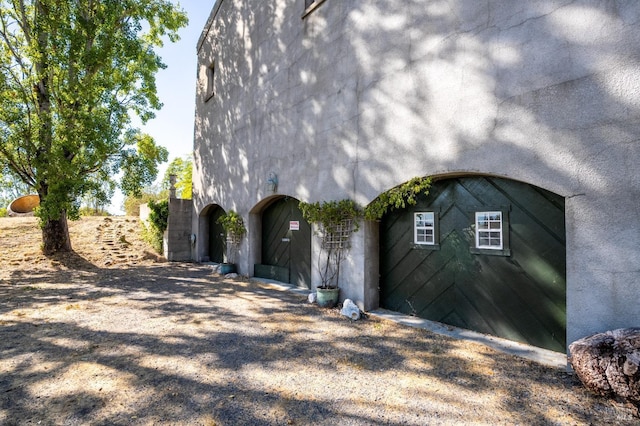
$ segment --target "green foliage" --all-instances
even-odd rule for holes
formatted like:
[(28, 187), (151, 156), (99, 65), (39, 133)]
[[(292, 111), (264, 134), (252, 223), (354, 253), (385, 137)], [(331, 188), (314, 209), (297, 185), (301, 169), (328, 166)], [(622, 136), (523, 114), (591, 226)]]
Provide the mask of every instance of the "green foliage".
[(158, 164), (168, 161), (168, 152), (166, 148), (156, 145), (152, 137), (141, 133), (137, 131), (131, 131), (126, 135), (125, 139), (129, 145), (136, 144), (136, 149), (129, 149), (122, 152), (121, 160), (118, 164), (118, 168), (123, 172), (121, 187), (125, 194), (131, 194), (135, 196), (140, 196), (144, 187), (152, 184), (158, 173)]
[(80, 216), (110, 216), (110, 214), (106, 211), (100, 208), (96, 208), (84, 206), (86, 207), (80, 207), (79, 212)]
[(168, 223), (169, 209), (168, 200), (164, 200), (156, 201), (151, 200), (148, 204), (150, 210), (149, 217), (149, 221), (151, 225), (152, 225), (160, 231), (163, 232), (167, 229)]
[(169, 212), (168, 199), (158, 201), (150, 200), (148, 204), (150, 211), (147, 225), (143, 221), (142, 238), (148, 243), (159, 253), (163, 253), (163, 240), (164, 232), (167, 228)]
[(123, 202), (123, 208), (126, 215), (133, 216), (140, 216), (140, 205), (148, 203), (151, 201), (158, 201), (162, 199), (166, 199), (169, 195), (165, 192), (160, 194), (151, 192), (144, 192), (138, 197), (131, 195), (126, 196)]
[(364, 210), (364, 217), (368, 220), (379, 220), (388, 212), (400, 208), (404, 208), (408, 205), (415, 205), (419, 194), (428, 194), (431, 183), (430, 177), (416, 177), (381, 194), (368, 205)]
[(188, 199), (192, 199), (192, 170), (193, 162), (191, 154), (183, 158), (177, 157), (169, 165), (165, 173), (162, 183), (162, 188), (168, 190), (170, 187), (170, 175), (175, 175), (177, 179), (175, 185), (177, 198)]
[(150, 245), (157, 253), (162, 254), (163, 252), (163, 233), (160, 232), (150, 224), (145, 224), (145, 222), (141, 222), (142, 227), (141, 232), (142, 239)]
[(7, 166), (3, 167), (0, 163), (0, 207), (7, 207), (14, 199), (28, 194), (32, 192), (28, 186), (26, 185), (16, 176), (11, 171)]
[(86, 191), (82, 197), (82, 206), (80, 209), (80, 216), (93, 215), (108, 215), (105, 207), (109, 204), (112, 197), (115, 191), (116, 184), (109, 179), (100, 180), (97, 175), (89, 179), (92, 183), (91, 187)]
[(236, 240), (241, 238), (246, 232), (246, 228), (242, 218), (236, 211), (230, 210), (230, 211), (219, 217), (217, 221), (224, 229), (228, 236), (230, 236)]
[(0, 208), (0, 217), (6, 217), (8, 216), (7, 209), (5, 208)]
[[(186, 14), (168, 0), (70, 1), (47, 0), (0, 1), (0, 141), (0, 169), (9, 168), (14, 176), (41, 196), (41, 206), (37, 213), (43, 226), (48, 222), (78, 217), (81, 197), (91, 193), (102, 202), (109, 194), (102, 184), (122, 170), (121, 188), (125, 194), (139, 194), (157, 175), (157, 164), (167, 159), (166, 149), (157, 146), (153, 140), (132, 127), (130, 114), (135, 112), (145, 123), (161, 105), (156, 93), (155, 73), (166, 67), (153, 49), (162, 45), (165, 36), (172, 41), (178, 40), (177, 31), (187, 24)], [(45, 246), (49, 244), (56, 252), (57, 242), (45, 237)], [(44, 227), (45, 232), (56, 227)]]
[(359, 228), (358, 220), (362, 217), (362, 210), (353, 200), (347, 199), (337, 201), (326, 201), (322, 202), (308, 203), (301, 201), (299, 207), (305, 220), (311, 223), (316, 223), (320, 225), (325, 229), (330, 229), (334, 228), (344, 220), (354, 220), (354, 225), (353, 232), (356, 232)]
[(337, 200), (311, 203), (300, 202), (299, 207), (306, 221), (320, 225), (322, 237), (322, 246), (325, 256), (318, 254), (318, 269), (321, 280), (320, 288), (339, 288), (340, 266), (344, 257), (343, 253), (349, 246), (349, 239), (351, 234), (359, 229), (359, 221), (364, 213), (352, 199)]
[(217, 223), (221, 224), (225, 231), (227, 239), (226, 243), (226, 262), (234, 264), (238, 250), (242, 237), (247, 231), (242, 218), (237, 212), (230, 210), (230, 211), (219, 217)]

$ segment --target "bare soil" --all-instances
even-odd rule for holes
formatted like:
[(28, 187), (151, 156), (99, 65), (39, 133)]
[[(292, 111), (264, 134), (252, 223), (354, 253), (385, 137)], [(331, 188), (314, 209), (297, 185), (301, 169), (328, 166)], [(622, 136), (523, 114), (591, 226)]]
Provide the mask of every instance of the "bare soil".
[(461, 341), (370, 317), (356, 323), (340, 316), (336, 310), (324, 310), (307, 303), (304, 297), (261, 282), (217, 277), (207, 265), (166, 263), (141, 241), (137, 218), (115, 217), (111, 218), (86, 218), (69, 224), (74, 253), (48, 258), (40, 253), (41, 236), (34, 218), (0, 218), (0, 424), (85, 425), (150, 425), (159, 424), (210, 425), (309, 425), (537, 424), (542, 425), (639, 424), (630, 407), (587, 392), (573, 375), (505, 354), (473, 342)]

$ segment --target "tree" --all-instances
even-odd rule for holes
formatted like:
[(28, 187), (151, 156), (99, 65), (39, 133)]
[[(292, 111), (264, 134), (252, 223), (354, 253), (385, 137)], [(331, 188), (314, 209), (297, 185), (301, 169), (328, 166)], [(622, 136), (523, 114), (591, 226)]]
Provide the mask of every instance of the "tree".
[(167, 160), (167, 150), (157, 146), (152, 138), (132, 128), (130, 112), (137, 114), (144, 124), (162, 104), (156, 96), (155, 73), (165, 66), (152, 48), (162, 45), (164, 36), (175, 42), (178, 38), (177, 31), (187, 23), (186, 15), (168, 0), (0, 0), (0, 168), (6, 165), (16, 177), (39, 193), (41, 204), (36, 213), (41, 222), (44, 254), (71, 250), (66, 218), (78, 218), (79, 201), (85, 193), (101, 194), (100, 186), (121, 171), (123, 193), (137, 194), (155, 179), (158, 163)]
[(96, 182), (95, 188), (84, 194), (82, 198), (80, 213), (83, 215), (102, 215), (107, 214), (106, 207), (109, 203), (115, 191), (116, 184), (110, 179), (105, 180)]
[(5, 166), (4, 170), (0, 164), (0, 208), (5, 208), (15, 199), (21, 196), (29, 194), (29, 187), (18, 178)]
[(183, 158), (175, 158), (168, 166), (163, 179), (162, 184), (163, 189), (170, 189), (170, 175), (176, 175), (176, 185), (175, 183), (177, 198), (192, 199), (192, 169), (193, 161), (191, 155), (188, 155)]
[(151, 188), (146, 188), (140, 196), (129, 195), (124, 198), (123, 205), (123, 209), (126, 215), (131, 216), (140, 216), (140, 206), (143, 204), (147, 204), (151, 201), (159, 201), (165, 199), (169, 196), (167, 191), (160, 191), (150, 187)]

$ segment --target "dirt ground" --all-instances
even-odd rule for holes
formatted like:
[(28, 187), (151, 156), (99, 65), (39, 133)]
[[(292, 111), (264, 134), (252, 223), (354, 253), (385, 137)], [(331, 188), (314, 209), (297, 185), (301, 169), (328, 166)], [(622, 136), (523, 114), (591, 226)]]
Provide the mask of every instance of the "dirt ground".
[(39, 252), (41, 237), (34, 218), (0, 218), (0, 424), (85, 425), (171, 424), (198, 425), (352, 425), (517, 424), (562, 425), (639, 424), (630, 407), (588, 393), (573, 375), (495, 351), (477, 343), (457, 340), (370, 317), (356, 323), (340, 316), (336, 310), (324, 310), (307, 303), (304, 297), (261, 282), (218, 277), (207, 265), (166, 263), (140, 240), (138, 220), (130, 217), (88, 218), (69, 223), (74, 253), (49, 259)]

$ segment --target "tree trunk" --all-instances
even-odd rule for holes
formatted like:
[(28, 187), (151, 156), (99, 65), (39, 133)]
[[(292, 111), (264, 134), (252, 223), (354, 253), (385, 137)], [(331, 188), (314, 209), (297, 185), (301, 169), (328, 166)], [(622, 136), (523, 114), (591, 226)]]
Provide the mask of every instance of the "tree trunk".
[(60, 252), (71, 252), (72, 250), (69, 234), (67, 220), (66, 212), (63, 212), (58, 220), (47, 220), (42, 229), (43, 243), (43, 253), (46, 255), (51, 255)]

